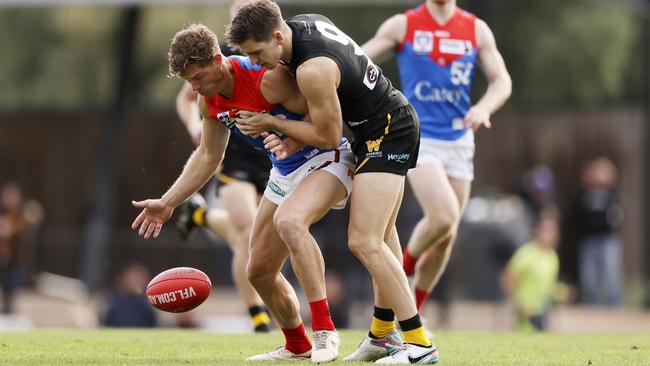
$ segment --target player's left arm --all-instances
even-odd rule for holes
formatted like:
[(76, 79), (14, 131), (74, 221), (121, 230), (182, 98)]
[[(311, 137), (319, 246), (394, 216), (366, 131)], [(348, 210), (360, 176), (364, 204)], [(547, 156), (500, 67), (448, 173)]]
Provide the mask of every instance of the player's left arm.
[(465, 126), (476, 130), (483, 125), (489, 128), (491, 115), (502, 106), (511, 94), (512, 84), (510, 76), (506, 68), (505, 63), (497, 47), (493, 33), (484, 21), (476, 19), (476, 38), (478, 50), (478, 58), (479, 64), (488, 82), (488, 86), (486, 92), (475, 105), (471, 107), (464, 119)]

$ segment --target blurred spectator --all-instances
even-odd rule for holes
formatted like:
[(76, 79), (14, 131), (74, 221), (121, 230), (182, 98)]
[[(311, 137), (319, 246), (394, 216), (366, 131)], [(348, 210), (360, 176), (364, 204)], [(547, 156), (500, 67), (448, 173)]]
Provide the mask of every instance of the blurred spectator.
[(44, 216), (42, 206), (34, 200), (24, 201), (22, 190), (16, 183), (11, 182), (4, 185), (0, 192), (0, 286), (2, 290), (2, 314), (9, 314), (13, 312), (13, 302), (17, 290), (28, 281), (28, 268), (31, 264), (33, 251), (31, 247), (33, 240), (34, 234), (42, 221)]
[(155, 327), (157, 324), (157, 316), (152, 306), (149, 305), (145, 296), (144, 291), (150, 277), (148, 270), (142, 264), (130, 264), (118, 275), (115, 287), (112, 292), (108, 302), (108, 309), (104, 321), (104, 325), (111, 327)]
[(452, 255), (450, 262), (450, 274), (454, 276), (454, 285), (450, 286), (455, 294), (460, 294), (472, 300), (491, 301), (502, 300), (499, 279), (503, 269), (512, 255), (519, 246), (531, 238), (530, 224), (525, 204), (519, 196), (502, 192), (492, 187), (488, 190), (484, 189), (470, 200), (459, 231), (459, 255)]
[(616, 198), (615, 191), (617, 180), (617, 169), (609, 159), (601, 157), (587, 162), (581, 172), (581, 178), (582, 190), (574, 204), (572, 211), (572, 222), (579, 237), (578, 243), (578, 259), (580, 288), (583, 301), (588, 304), (603, 304), (612, 305), (619, 304), (621, 300), (622, 275), (621, 270), (621, 248), (620, 241), (616, 232), (623, 220), (623, 211)]
[(546, 205), (555, 203), (555, 190), (556, 192), (555, 176), (552, 170), (548, 167), (544, 165), (537, 165), (527, 170), (522, 176), (521, 181), (520, 195), (524, 201), (529, 215), (531, 219), (530, 225), (531, 227), (535, 224), (536, 216), (539, 215), (541, 209)]
[(549, 205), (541, 207), (534, 226), (532, 240), (520, 247), (514, 254), (508, 263), (501, 277), (501, 285), (504, 292), (509, 295), (514, 303), (517, 313), (517, 328), (521, 330), (545, 330), (547, 326), (547, 319), (553, 300), (563, 300), (569, 297), (567, 287), (558, 283), (559, 261), (556, 249), (559, 243), (559, 228), (557, 207)]

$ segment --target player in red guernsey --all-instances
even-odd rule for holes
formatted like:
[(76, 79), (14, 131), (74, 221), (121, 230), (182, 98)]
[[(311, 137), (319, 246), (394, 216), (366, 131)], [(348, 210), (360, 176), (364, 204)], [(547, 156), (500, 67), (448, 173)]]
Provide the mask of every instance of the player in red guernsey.
[[(208, 206), (205, 199), (198, 193), (192, 197), (179, 207), (180, 214), (176, 224), (182, 239), (187, 239), (195, 228), (204, 227), (214, 232), (224, 240), (232, 251), (231, 270), (234, 283), (238, 294), (246, 305), (252, 321), (254, 332), (266, 332), (270, 330), (270, 319), (261, 299), (246, 277), (246, 267), (248, 260), (248, 240), (254, 219), (256, 210), (268, 181), (271, 164), (268, 158), (258, 152), (243, 139), (230, 139), (225, 154), (224, 159), (213, 181), (219, 201), (224, 208)], [(176, 98), (176, 109), (181, 121), (186, 128), (194, 144), (198, 146), (201, 140), (202, 122), (197, 103), (198, 93), (192, 90), (192, 85), (186, 82)], [(231, 19), (238, 7), (248, 0), (232, 0), (230, 7)], [(223, 55), (228, 56), (233, 52), (223, 43), (220, 47)]]
[[(250, 144), (271, 158), (273, 165), (268, 185), (257, 212), (250, 240), (250, 255), (246, 273), (249, 279), (275, 317), (285, 335), (286, 344), (271, 354), (265, 354), (264, 360), (311, 358), (315, 362), (330, 361), (338, 355), (338, 336), (331, 319), (325, 293), (324, 266), (322, 255), (314, 239), (309, 232), (309, 226), (333, 208), (343, 208), (352, 185), (351, 169), (354, 165), (354, 158), (347, 140), (341, 139), (337, 147), (332, 149), (319, 149), (312, 146), (292, 145), (290, 140), (284, 140), (282, 146), (295, 146), (289, 151), (276, 151), (277, 157), (265, 148), (265, 144), (274, 145), (281, 137), (273, 134), (264, 139), (260, 137), (245, 137)], [(134, 206), (144, 209), (131, 226), (145, 237), (158, 236), (164, 222), (169, 219), (174, 209), (206, 182), (222, 160), (225, 147), (231, 133), (238, 138), (243, 137), (234, 122), (234, 117), (240, 110), (265, 111), (277, 116), (283, 115), (295, 119), (307, 113), (306, 103), (286, 68), (269, 71), (251, 64), (246, 57), (225, 58), (219, 53), (215, 34), (202, 25), (191, 25), (175, 35), (169, 54), (171, 74), (179, 76), (191, 83), (194, 90), (204, 96), (199, 102), (199, 108), (204, 119), (201, 143), (189, 159), (181, 175), (161, 199), (133, 202)], [(314, 343), (313, 350), (300, 316), (297, 297), (293, 289), (279, 271), (288, 256), (310, 303)], [(337, 339), (337, 350), (323, 349), (322, 337)]]
[[(490, 116), (509, 98), (511, 91), (511, 81), (491, 30), (483, 21), (457, 7), (455, 0), (427, 0), (421, 5), (404, 13), (391, 17), (380, 26), (375, 36), (361, 47), (378, 64), (395, 53), (400, 71), (403, 92), (416, 109), (421, 121), (421, 141), (417, 166), (408, 173), (409, 182), (424, 212), (424, 216), (415, 228), (403, 255), (405, 273), (414, 276), (416, 302), (419, 309), (441, 276), (449, 258), (461, 216), (467, 201), (473, 176), (474, 132), (482, 126), (490, 127)], [(472, 104), (470, 96), (471, 82), (476, 62), (480, 66), (488, 81), (488, 89), (476, 104)]]

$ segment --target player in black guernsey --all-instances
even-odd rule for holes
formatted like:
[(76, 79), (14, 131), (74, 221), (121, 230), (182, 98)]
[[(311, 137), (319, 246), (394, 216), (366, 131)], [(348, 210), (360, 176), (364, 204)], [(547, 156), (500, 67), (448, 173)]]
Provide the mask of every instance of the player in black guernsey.
[[(258, 0), (247, 3), (239, 9), (226, 33), (226, 40), (250, 57), (251, 61), (267, 68), (274, 68), (281, 61), (289, 63), (296, 76), (298, 87), (308, 102), (311, 123), (278, 119), (265, 113), (241, 113), (236, 123), (242, 132), (255, 136), (269, 130), (275, 130), (307, 144), (325, 148), (335, 147), (341, 135), (343, 121), (352, 130), (355, 140), (353, 147), (357, 159), (350, 210), (350, 222), (348, 230), (349, 247), (371, 274), (375, 287), (375, 311), (369, 337), (386, 340), (377, 342), (377, 357), (385, 356), (377, 363), (436, 363), (438, 359), (437, 351), (424, 331), (401, 264), (401, 252), (395, 226), (395, 221), (402, 199), (406, 172), (416, 164), (419, 139), (419, 120), (414, 110), (401, 93), (394, 88), (356, 43), (324, 16), (313, 14), (295, 16), (283, 22), (278, 5), (268, 0)], [(271, 310), (276, 306), (291, 306), (278, 286), (274, 298), (263, 298)], [(393, 322), (396, 315), (404, 335), (404, 345), (394, 348), (387, 343), (399, 343)], [(393, 348), (397, 351), (388, 356), (388, 348)]]

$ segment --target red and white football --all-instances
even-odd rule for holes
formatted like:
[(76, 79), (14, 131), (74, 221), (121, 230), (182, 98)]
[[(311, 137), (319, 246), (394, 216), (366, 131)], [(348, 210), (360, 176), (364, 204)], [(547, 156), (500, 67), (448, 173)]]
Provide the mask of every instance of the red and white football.
[(188, 267), (177, 267), (162, 272), (152, 279), (147, 286), (146, 293), (147, 300), (151, 305), (160, 310), (174, 313), (185, 312), (194, 309), (207, 299), (211, 290), (211, 282), (208, 276), (200, 270)]

